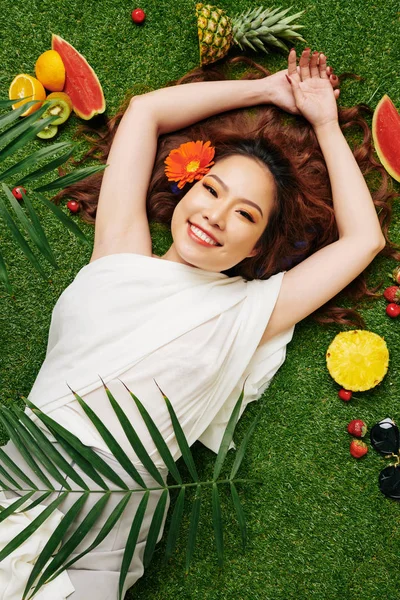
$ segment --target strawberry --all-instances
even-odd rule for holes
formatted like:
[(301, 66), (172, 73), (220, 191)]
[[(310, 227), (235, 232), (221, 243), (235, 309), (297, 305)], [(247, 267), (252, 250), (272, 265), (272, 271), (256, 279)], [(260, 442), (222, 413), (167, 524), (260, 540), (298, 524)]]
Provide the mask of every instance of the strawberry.
[(348, 424), (347, 429), (350, 434), (360, 438), (364, 436), (367, 430), (367, 427), (365, 423), (360, 419), (354, 419)]
[(365, 455), (368, 451), (368, 447), (366, 443), (365, 444), (362, 440), (356, 439), (355, 439), (351, 441), (350, 446), (350, 452), (352, 456), (356, 458), (360, 458)]
[(400, 304), (400, 287), (398, 286), (390, 286), (384, 290), (383, 295), (385, 298), (389, 303), (395, 303)]

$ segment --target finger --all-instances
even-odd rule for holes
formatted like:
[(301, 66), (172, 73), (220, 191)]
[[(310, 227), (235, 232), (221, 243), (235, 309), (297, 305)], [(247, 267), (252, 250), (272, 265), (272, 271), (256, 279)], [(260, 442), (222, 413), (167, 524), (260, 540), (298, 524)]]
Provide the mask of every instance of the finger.
[(319, 69), (320, 77), (326, 79), (328, 78), (327, 71), (326, 57), (325, 55), (321, 53), (319, 59)]
[(327, 66), (326, 71), (329, 78), (331, 74), (332, 76), (333, 74), (333, 68), (331, 66)]
[(302, 53), (299, 63), (300, 67), (300, 73), (302, 82), (303, 81), (311, 77), (310, 73), (309, 62), (310, 52), (311, 52), (310, 48), (306, 48)]
[(315, 51), (311, 56), (310, 63), (310, 69), (311, 77), (319, 77), (318, 60), (319, 56), (319, 52)]
[(297, 74), (296, 59), (297, 61), (296, 52), (294, 48), (293, 47), (289, 53), (288, 60), (288, 73), (290, 77)]
[(290, 78), (287, 74), (286, 77), (291, 86), (292, 91), (294, 96), (297, 107), (301, 105), (301, 104), (304, 99), (304, 95), (300, 87), (300, 80), (296, 72), (295, 76), (291, 75)]
[(334, 92), (335, 99), (339, 99), (338, 98), (340, 94), (340, 89), (335, 89)]
[(331, 75), (329, 78), (333, 87), (334, 88), (335, 88), (339, 87), (340, 83), (339, 78), (335, 75)]

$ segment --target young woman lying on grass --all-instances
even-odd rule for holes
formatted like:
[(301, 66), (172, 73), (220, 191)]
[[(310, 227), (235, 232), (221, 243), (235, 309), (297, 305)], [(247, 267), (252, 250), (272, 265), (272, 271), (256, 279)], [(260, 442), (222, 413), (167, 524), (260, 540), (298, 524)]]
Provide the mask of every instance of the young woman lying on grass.
[[(353, 311), (326, 306), (337, 294), (359, 279), (352, 294), (360, 296), (368, 289), (359, 277), (380, 251), (397, 256), (387, 237), (392, 198), (385, 171), (373, 159), (362, 107), (340, 111), (342, 127), (355, 122), (364, 128), (365, 140), (354, 156), (343, 135), (337, 114), (338, 81), (322, 54), (305, 49), (298, 64), (294, 49), (289, 54), (288, 69), (270, 76), (225, 80), (217, 69), (197, 69), (172, 86), (131, 98), (126, 109), (110, 122), (109, 132), (87, 155), (101, 147), (107, 166), (105, 172), (66, 190), (55, 198), (74, 197), (81, 202), (84, 218), (96, 223), (92, 258), (61, 295), (53, 311), (46, 357), (28, 399), (101, 455), (130, 487), (138, 487), (121, 467), (70, 391), (75, 391), (98, 414), (151, 488), (155, 483), (131, 447), (109, 403), (100, 375), (136, 430), (165, 481), (169, 473), (130, 396), (129, 389), (142, 401), (156, 424), (176, 461), (181, 455), (160, 388), (170, 400), (190, 445), (199, 440), (216, 453), (233, 407), (244, 385), (243, 411), (246, 404), (259, 398), (284, 360), (296, 323), (324, 307), (326, 315), (318, 319), (346, 322), (360, 317)], [(129, 531), (141, 494), (132, 495), (118, 526), (95, 548), (64, 572), (68, 580), (57, 578), (49, 584), (58, 585), (53, 600), (84, 600), (91, 594), (99, 600), (117, 599), (120, 569)], [(157, 490), (150, 495), (146, 516), (121, 595), (143, 574), (143, 559), (150, 523), (161, 493)], [(149, 220), (170, 224), (173, 242), (163, 257), (152, 254)], [(372, 170), (382, 174), (382, 183), (373, 200), (358, 163), (366, 174)], [(15, 462), (21, 459), (10, 441), (5, 449)], [(113, 498), (102, 515), (103, 523), (116, 505)], [(76, 496), (59, 505), (63, 514), (69, 509)], [(168, 498), (158, 541), (162, 534), (169, 503)], [(89, 546), (95, 533), (72, 556)], [(95, 500), (89, 499), (85, 515)]]

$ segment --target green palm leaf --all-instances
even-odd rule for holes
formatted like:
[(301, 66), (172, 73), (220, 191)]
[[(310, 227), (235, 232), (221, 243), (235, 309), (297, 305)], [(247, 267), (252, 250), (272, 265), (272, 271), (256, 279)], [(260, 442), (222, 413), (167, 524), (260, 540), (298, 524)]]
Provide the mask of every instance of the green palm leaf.
[[(22, 205), (14, 198), (11, 189), (17, 185), (25, 185), (45, 175), (65, 163), (70, 157), (77, 146), (73, 143), (56, 143), (49, 146), (46, 141), (46, 146), (29, 154), (6, 169), (0, 175), (0, 216), (5, 222), (14, 239), (34, 268), (44, 280), (49, 279), (28, 243), (30, 241), (53, 267), (59, 269), (57, 262), (30, 199), (39, 198), (53, 213), (57, 219), (85, 244), (92, 246), (90, 242), (76, 223), (62, 209), (37, 192), (61, 189), (105, 169), (107, 165), (101, 165), (79, 169), (61, 177), (57, 176), (53, 181), (22, 193), (23, 198)], [(30, 115), (21, 119), (22, 114), (30, 106), (38, 101), (30, 101), (0, 117), (0, 141), (0, 162), (8, 158), (21, 149), (27, 149), (32, 140), (37, 140), (37, 133), (58, 117), (53, 115), (41, 118), (51, 101), (45, 101), (39, 109)], [(0, 252), (0, 282), (4, 284), (8, 294), (14, 294), (9, 280), (5, 261)], [(0, 99), (0, 109), (10, 108), (12, 104), (22, 99), (18, 98), (13, 100)], [(16, 181), (14, 177), (29, 169), (33, 170)], [(28, 235), (28, 242), (18, 227), (18, 221)], [(11, 210), (3, 200), (3, 194), (11, 204)], [(53, 158), (57, 152), (63, 152), (60, 156)], [(14, 178), (14, 182), (10, 183), (10, 178)], [(39, 165), (45, 159), (45, 164)]]
[[(48, 439), (38, 425), (18, 407), (14, 406), (10, 409), (0, 405), (0, 420), (21, 455), (43, 483), (46, 489), (39, 490), (22, 469), (0, 448), (0, 474), (12, 485), (1, 483), (2, 489), (10, 490), (21, 497), (7, 507), (0, 507), (0, 522), (23, 507), (24, 512), (35, 506), (53, 493), (60, 492), (59, 497), (53, 501), (23, 530), (0, 551), (0, 561), (4, 559), (34, 533), (70, 493), (79, 493), (80, 497), (66, 512), (47, 542), (35, 563), (25, 588), (22, 600), (34, 597), (40, 588), (100, 544), (117, 523), (124, 512), (132, 493), (139, 493), (143, 495), (133, 518), (122, 561), (119, 584), (119, 599), (122, 592), (144, 517), (151, 490), (160, 490), (161, 494), (151, 520), (143, 558), (144, 566), (148, 566), (152, 558), (160, 531), (170, 488), (180, 488), (170, 524), (166, 553), (167, 557), (171, 556), (175, 545), (183, 514), (186, 487), (196, 487), (189, 528), (186, 561), (187, 573), (193, 556), (199, 521), (201, 500), (205, 486), (212, 486), (213, 519), (219, 564), (223, 565), (222, 521), (218, 485), (230, 483), (232, 495), (240, 524), (243, 529), (244, 515), (239, 503), (234, 482), (231, 478), (225, 480), (199, 481), (189, 445), (169, 399), (161, 392), (168, 408), (173, 428), (184, 458), (194, 482), (184, 483), (175, 464), (177, 484), (167, 485), (116, 400), (103, 382), (108, 399), (137, 456), (144, 456), (150, 469), (157, 471), (160, 487), (147, 488), (140, 476), (135, 478), (137, 470), (115, 438), (80, 396), (71, 390), (74, 395), (120, 465), (140, 485), (130, 490), (124, 480), (96, 453), (88, 446), (83, 445), (78, 438), (47, 415), (26, 398), (22, 397), (28, 406), (86, 475), (102, 489), (92, 490)], [(173, 458), (153, 420), (141, 402), (127, 388), (138, 407), (142, 418), (166, 465)], [(84, 540), (100, 518), (104, 508), (114, 492), (124, 496), (108, 517), (93, 542), (75, 557), (70, 558), (74, 551)], [(243, 398), (243, 389), (231, 416), (220, 446), (218, 469), (214, 469), (214, 474), (220, 472), (226, 447), (230, 443)], [(70, 537), (65, 541), (71, 526), (76, 520), (91, 493), (99, 493), (100, 497)], [(45, 470), (64, 487), (57, 491), (46, 476)], [(71, 489), (63, 477), (66, 473), (81, 489)], [(13, 472), (28, 486), (25, 490), (12, 478)], [(110, 489), (100, 475), (105, 476), (116, 485), (117, 489)], [(43, 491), (45, 493), (27, 505), (30, 497)], [(246, 445), (251, 434), (246, 434)]]

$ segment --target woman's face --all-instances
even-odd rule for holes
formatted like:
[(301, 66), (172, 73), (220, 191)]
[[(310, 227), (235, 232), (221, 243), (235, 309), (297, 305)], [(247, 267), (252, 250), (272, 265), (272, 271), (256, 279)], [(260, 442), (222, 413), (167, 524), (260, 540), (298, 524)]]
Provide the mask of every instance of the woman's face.
[[(162, 258), (210, 271), (219, 272), (224, 271), (238, 264), (245, 258), (256, 255), (255, 247), (266, 226), (274, 202), (275, 186), (273, 177), (267, 168), (251, 158), (240, 155), (234, 155), (219, 160), (202, 179), (194, 184), (177, 205), (174, 211), (171, 224), (173, 243), (168, 251)], [(219, 244), (212, 244), (209, 239), (204, 241), (198, 238), (199, 230), (191, 230), (191, 225), (201, 229)]]

